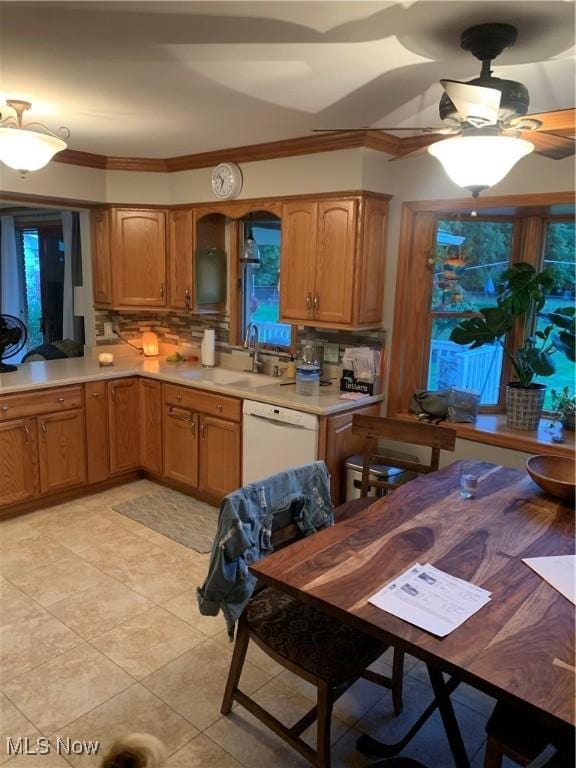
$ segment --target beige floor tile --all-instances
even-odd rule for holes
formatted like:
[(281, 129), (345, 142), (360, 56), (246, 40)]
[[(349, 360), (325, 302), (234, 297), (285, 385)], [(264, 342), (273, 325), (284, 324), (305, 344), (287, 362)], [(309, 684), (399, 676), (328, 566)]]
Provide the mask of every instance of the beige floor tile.
[(13, 584), (42, 605), (48, 606), (105, 581), (104, 574), (92, 565), (74, 554), (69, 553), (68, 557), (62, 561), (54, 563), (44, 564), (20, 574), (14, 574), (10, 578)]
[[(220, 717), (220, 707), (230, 664), (231, 654), (212, 640), (207, 640), (143, 680), (143, 684), (202, 731)], [(252, 693), (271, 679), (266, 673), (247, 662), (244, 668), (240, 687), (248, 693)]]
[(42, 565), (73, 560), (73, 556), (69, 550), (59, 544), (47, 535), (42, 535), (19, 542), (17, 546), (7, 544), (0, 548), (0, 573), (10, 579)]
[(202, 734), (200, 734), (170, 757), (166, 764), (166, 768), (242, 768), (241, 764), (209, 738)]
[(44, 615), (44, 609), (40, 607), (37, 603), (8, 581), (8, 580), (4, 579), (0, 582), (0, 627), (28, 619), (35, 616)]
[[(255, 643), (251, 641), (248, 646), (247, 659), (253, 664), (264, 671), (272, 677), (280, 674), (286, 668), (279, 664), (262, 650)], [(230, 649), (233, 649), (234, 643), (231, 643), (226, 629), (213, 636), (213, 640)]]
[(92, 639), (92, 644), (135, 678), (139, 679), (148, 675), (205, 640), (203, 635), (175, 616), (159, 607), (155, 607), (130, 619), (116, 627)]
[(111, 570), (106, 571), (139, 593), (158, 603), (162, 603), (198, 585), (203, 577), (195, 565), (184, 559), (173, 556), (155, 547), (142, 539), (144, 545), (159, 550), (144, 557), (138, 562), (126, 562)]
[(3, 626), (0, 630), (0, 684), (3, 684), (44, 663), (70, 650), (82, 642), (79, 636), (43, 609), (39, 609), (32, 617)]
[(16, 747), (18, 738), (24, 738), (28, 737), (33, 744), (39, 734), (37, 730), (12, 703), (7, 697), (0, 693), (0, 764), (9, 759), (14, 755), (9, 753), (8, 737), (12, 740), (12, 744)]
[(188, 623), (193, 627), (209, 637), (213, 637), (225, 630), (225, 621), (221, 612), (217, 617), (209, 616), (203, 616), (199, 611), (196, 590), (194, 589), (183, 593), (163, 603), (163, 607)]
[(64, 523), (61, 527), (50, 530), (50, 535), (63, 546), (79, 555), (86, 550), (92, 550), (100, 544), (107, 544), (125, 534), (125, 530), (122, 526), (102, 517), (94, 515), (90, 515), (83, 519), (70, 524)]
[(94, 546), (83, 549), (81, 556), (86, 560), (102, 570), (115, 577), (121, 576), (124, 570), (132, 567), (136, 567), (156, 555), (163, 555), (162, 550), (146, 540), (123, 528), (118, 525), (114, 538), (98, 542)]
[(95, 585), (77, 594), (59, 601), (50, 605), (50, 612), (85, 639), (89, 639), (110, 629), (138, 614), (152, 607), (153, 603), (124, 585), (109, 577), (104, 577), (102, 581), (98, 581)]
[[(69, 763), (59, 754), (55, 745), (42, 741), (38, 746), (39, 749), (47, 749), (51, 750), (47, 754), (43, 753), (37, 754), (20, 755), (8, 761), (5, 765), (10, 768), (69, 768)], [(36, 745), (31, 744), (31, 750)]]
[(83, 715), (133, 683), (131, 677), (98, 651), (87, 644), (82, 645), (68, 652), (3, 685), (3, 690), (6, 694), (31, 722), (43, 733), (48, 735)]
[(97, 756), (71, 756), (67, 758), (72, 765), (84, 768), (99, 766), (103, 755), (115, 739), (129, 733), (139, 732), (153, 734), (162, 740), (169, 754), (175, 752), (198, 734), (197, 729), (149, 691), (137, 683), (115, 696), (87, 714), (58, 731), (61, 738), (98, 741), (101, 745)]
[(3, 548), (9, 545), (16, 545), (27, 540), (37, 539), (41, 537), (42, 533), (26, 522), (24, 518), (20, 517), (16, 517), (0, 522), (0, 547)]

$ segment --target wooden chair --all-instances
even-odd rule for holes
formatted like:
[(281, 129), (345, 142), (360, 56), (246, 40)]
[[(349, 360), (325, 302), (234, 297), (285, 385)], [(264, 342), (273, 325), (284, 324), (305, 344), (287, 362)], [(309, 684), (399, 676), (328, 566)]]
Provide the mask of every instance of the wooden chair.
[[(365, 439), (363, 454), (363, 466), (361, 486), (361, 498), (367, 497), (371, 488), (389, 491), (396, 489), (399, 484), (370, 478), (370, 464), (389, 465), (407, 470), (411, 473), (428, 473), (438, 470), (439, 464), (440, 450), (455, 451), (456, 430), (452, 428), (390, 418), (357, 414), (353, 416), (352, 434)], [(378, 442), (381, 439), (430, 447), (431, 455), (429, 464), (411, 461), (395, 457), (393, 452), (386, 455), (379, 453)]]
[(484, 768), (501, 768), (503, 756), (524, 767), (529, 766), (546, 750), (548, 745), (553, 745), (554, 749), (550, 762), (550, 766), (574, 766), (575, 762), (573, 733), (565, 733), (551, 730), (534, 715), (499, 702), (496, 706), (486, 725), (487, 739)]
[[(402, 709), (403, 653), (395, 653), (391, 678), (366, 669), (387, 650), (388, 646), (289, 596), (270, 587), (256, 590), (239, 620), (232, 660), (221, 709), (222, 715), (230, 714), (234, 700), (243, 706), (317, 768), (330, 768), (331, 718), (334, 703), (349, 687), (361, 677), (391, 689), (394, 710), (397, 715)], [(248, 647), (251, 640), (275, 661), (298, 676), (317, 687), (317, 705), (291, 726), (284, 725), (238, 687)], [(272, 541), (276, 550), (302, 537), (295, 525), (290, 525), (273, 533)], [(301, 737), (301, 733), (317, 721), (317, 750), (312, 749)], [(339, 509), (343, 518), (348, 517), (347, 504)]]

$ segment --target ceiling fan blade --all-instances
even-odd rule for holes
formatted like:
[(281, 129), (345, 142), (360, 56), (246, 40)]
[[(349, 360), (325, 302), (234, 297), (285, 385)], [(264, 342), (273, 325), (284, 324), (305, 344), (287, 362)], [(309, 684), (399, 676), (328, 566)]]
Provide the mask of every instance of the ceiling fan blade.
[(461, 118), (474, 125), (489, 125), (497, 123), (501, 98), (501, 92), (497, 89), (481, 86), (472, 85), (462, 82), (442, 79), (440, 82), (456, 109)]
[(550, 131), (559, 134), (565, 133), (569, 135), (576, 133), (576, 108), (567, 108), (567, 109), (531, 114), (516, 118), (510, 121), (510, 126), (513, 127), (525, 120), (537, 120), (543, 124), (536, 130), (543, 131)]
[(541, 131), (525, 131), (520, 133), (520, 137), (530, 142), (534, 145), (536, 153), (552, 159), (562, 159), (574, 155), (576, 151), (576, 141), (571, 138)]

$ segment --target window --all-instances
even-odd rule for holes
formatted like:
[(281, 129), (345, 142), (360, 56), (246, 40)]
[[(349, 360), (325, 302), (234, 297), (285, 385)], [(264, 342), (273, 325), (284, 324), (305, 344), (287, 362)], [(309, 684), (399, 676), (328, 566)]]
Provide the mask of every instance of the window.
[(279, 322), (280, 299), (279, 290), (281, 243), (281, 223), (279, 219), (269, 219), (243, 221), (243, 239), (247, 238), (250, 230), (260, 252), (260, 264), (246, 264), (242, 266), (241, 332), (243, 338), (249, 323), (254, 323), (258, 329), (260, 343), (271, 347), (290, 348), (292, 337), (292, 325)]
[(448, 389), (452, 386), (481, 393), (481, 405), (498, 405), (503, 363), (503, 351), (499, 344), (487, 345), (475, 350), (469, 350), (449, 340), (451, 331), (462, 318), (469, 316), (481, 307), (496, 304), (496, 285), (511, 262), (514, 227), (514, 223), (484, 220), (438, 219), (436, 228), (431, 317), (431, 335), (428, 362), (427, 389)]
[[(575, 304), (575, 240), (573, 200), (568, 192), (500, 198), (479, 198), (477, 218), (470, 218), (470, 201), (435, 202), (407, 203), (403, 205), (390, 368), (388, 410), (390, 414), (407, 411), (414, 391), (421, 388), (439, 389), (453, 386), (480, 391), (482, 409), (503, 412), (505, 401), (505, 386), (512, 377), (510, 366), (499, 345), (487, 346), (472, 350), (449, 341), (451, 330), (462, 318), (473, 315), (480, 307), (495, 304), (498, 280), (511, 263), (525, 260), (539, 269), (551, 265), (555, 275), (555, 285), (543, 311)], [(545, 408), (550, 408), (550, 389), (575, 386), (575, 364), (558, 351), (553, 357), (557, 373), (540, 381), (548, 386)], [(525, 336), (547, 322), (542, 313), (535, 320), (536, 328), (518, 326), (511, 331), (506, 342), (510, 349), (518, 348)]]
[[(561, 307), (573, 305), (575, 300), (575, 226), (574, 221), (548, 221), (545, 228), (542, 266), (552, 268), (555, 286), (553, 291), (547, 298), (543, 313), (550, 312)], [(566, 386), (573, 390), (575, 386), (574, 375), (574, 364), (563, 355), (558, 353), (553, 358), (556, 369), (556, 373), (546, 379), (547, 388), (544, 408), (548, 410), (551, 406), (551, 389), (559, 390)], [(541, 329), (548, 324), (546, 319), (541, 312), (536, 323), (537, 329)]]

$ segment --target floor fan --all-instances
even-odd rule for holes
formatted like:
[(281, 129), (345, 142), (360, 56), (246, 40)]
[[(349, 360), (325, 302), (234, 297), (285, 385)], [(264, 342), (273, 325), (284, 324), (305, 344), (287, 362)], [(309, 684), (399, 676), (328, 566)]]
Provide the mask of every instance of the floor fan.
[(27, 332), (26, 327), (20, 319), (14, 316), (5, 314), (0, 316), (0, 373), (12, 372), (17, 370), (17, 366), (5, 363), (2, 359), (11, 357), (15, 355), (24, 348), (27, 338)]

